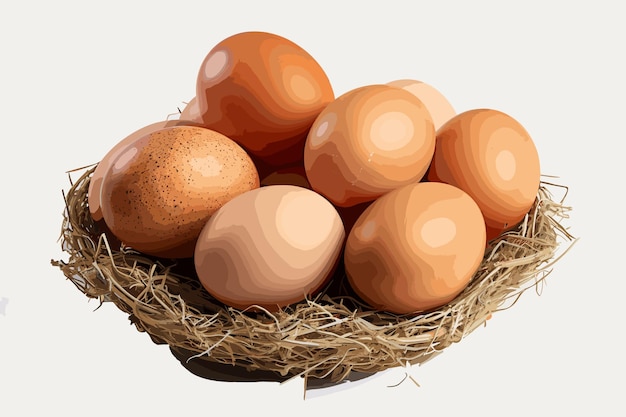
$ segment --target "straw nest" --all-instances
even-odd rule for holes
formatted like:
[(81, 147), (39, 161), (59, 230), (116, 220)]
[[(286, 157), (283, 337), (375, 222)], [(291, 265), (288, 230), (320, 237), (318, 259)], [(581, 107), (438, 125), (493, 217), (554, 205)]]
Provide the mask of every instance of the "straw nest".
[(522, 293), (531, 288), (539, 290), (557, 258), (557, 250), (562, 240), (570, 245), (574, 239), (561, 223), (571, 209), (553, 198), (549, 188), (564, 187), (542, 181), (535, 203), (518, 228), (501, 236), (486, 252), (482, 263), (468, 287), (453, 301), (435, 311), (416, 315), (400, 316), (369, 309), (349, 290), (341, 264), (328, 287), (313, 299), (304, 301), (277, 313), (241, 311), (223, 306), (209, 295), (199, 283), (190, 260), (175, 261), (153, 258), (113, 243), (92, 219), (87, 206), (87, 191), (93, 168), (87, 167), (75, 183), (70, 177), (71, 188), (64, 194), (66, 203), (61, 238), (63, 250), (70, 256), (67, 261), (52, 261), (87, 297), (113, 303), (126, 314), (139, 331), (148, 333), (155, 344), (167, 344), (176, 351), (189, 353), (187, 360), (232, 365), (241, 370), (271, 372), (287, 379), (297, 376), (342, 381), (351, 373), (374, 373), (393, 367), (422, 363), (484, 324), (494, 312), (511, 307)]

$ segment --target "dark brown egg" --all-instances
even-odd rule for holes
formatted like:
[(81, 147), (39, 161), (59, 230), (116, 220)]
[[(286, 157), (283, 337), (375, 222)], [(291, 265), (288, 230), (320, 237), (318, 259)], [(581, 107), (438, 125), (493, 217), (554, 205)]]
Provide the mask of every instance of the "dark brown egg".
[(241, 193), (259, 187), (259, 178), (255, 167), (246, 152), (233, 141), (223, 135), (205, 128), (186, 126), (178, 126), (158, 130), (147, 134), (124, 149), (111, 164), (103, 179), (102, 188), (102, 208), (104, 220), (113, 234), (125, 244), (139, 251), (155, 256), (173, 258), (192, 257), (198, 235), (211, 215), (225, 203)]
[(265, 160), (287, 164), (302, 158), (302, 151), (307, 132), (316, 117), (326, 104), (333, 100), (334, 94), (327, 75), (315, 59), (301, 47), (287, 39), (267, 32), (242, 32), (227, 38), (220, 42), (208, 53), (201, 66), (198, 74), (196, 95), (200, 113), (205, 126), (229, 137), (245, 148), (250, 154)]

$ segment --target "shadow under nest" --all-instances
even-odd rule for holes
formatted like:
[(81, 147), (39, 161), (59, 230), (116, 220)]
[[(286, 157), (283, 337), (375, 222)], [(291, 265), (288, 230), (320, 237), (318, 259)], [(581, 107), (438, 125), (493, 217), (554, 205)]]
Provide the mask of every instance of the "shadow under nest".
[(564, 253), (556, 257), (560, 241), (570, 243), (575, 240), (561, 223), (571, 209), (554, 199), (547, 187), (562, 187), (542, 181), (534, 206), (516, 229), (501, 236), (486, 250), (483, 261), (466, 289), (450, 303), (430, 312), (402, 316), (369, 309), (350, 289), (346, 281), (343, 264), (339, 264), (328, 286), (314, 298), (291, 306), (277, 313), (242, 311), (225, 306), (211, 297), (198, 281), (191, 259), (173, 260), (154, 258), (122, 246), (106, 235), (101, 224), (92, 221), (87, 204), (87, 192), (94, 166), (85, 170), (64, 194), (66, 204), (61, 233), (62, 248), (69, 256), (69, 260), (51, 260), (76, 287), (88, 297), (112, 303), (127, 314), (137, 330), (148, 333), (154, 343), (168, 345), (173, 354), (187, 370), (201, 377), (224, 381), (285, 381), (295, 377), (304, 377), (312, 383), (339, 382), (358, 379), (393, 367), (422, 363), (465, 337), (488, 320), (494, 312), (511, 307), (523, 292), (531, 288), (539, 289), (554, 264)]

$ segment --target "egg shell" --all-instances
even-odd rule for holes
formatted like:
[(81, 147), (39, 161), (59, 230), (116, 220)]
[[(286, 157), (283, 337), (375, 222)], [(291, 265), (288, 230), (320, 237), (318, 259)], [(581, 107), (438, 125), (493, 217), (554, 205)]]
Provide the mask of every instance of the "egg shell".
[(423, 102), (431, 115), (434, 125), (436, 131), (445, 123), (457, 114), (453, 106), (443, 94), (437, 89), (431, 85), (418, 80), (408, 79), (400, 79), (388, 83), (388, 85), (404, 89), (413, 94)]
[(530, 209), (535, 200), (540, 184), (540, 162), (538, 152), (530, 135), (518, 121), (503, 112), (491, 109), (474, 109), (462, 113), (454, 117), (438, 130), (436, 148), (428, 175), (428, 181), (439, 181), (454, 185), (468, 193), (477, 203), (483, 213), (488, 231), (487, 239), (490, 240), (519, 223)]
[(197, 274), (205, 289), (218, 300), (229, 306), (241, 309), (262, 307), (272, 312), (313, 295), (327, 283), (337, 264), (345, 238), (345, 232), (340, 217), (335, 209), (325, 198), (311, 190), (291, 185), (271, 185), (244, 193), (228, 202), (211, 217), (198, 238), (194, 256)]
[(315, 121), (309, 132), (304, 151), (304, 165), (312, 188), (329, 199), (334, 205), (345, 207), (371, 201), (387, 192), (404, 185), (418, 181), (424, 176), (433, 156), (435, 144), (435, 131), (431, 116), (422, 102), (412, 94), (402, 89), (385, 85), (369, 85), (354, 89), (342, 95), (324, 108)]
[(130, 247), (150, 255), (171, 258), (192, 257), (197, 238), (209, 217), (225, 203), (241, 193), (259, 187), (259, 178), (252, 161), (243, 149), (233, 141), (221, 134), (204, 128), (191, 126), (177, 126), (154, 131), (144, 136), (125, 149), (112, 163), (103, 180), (102, 191), (102, 207), (104, 219), (113, 234)]
[(301, 159), (303, 145), (308, 131), (315, 118), (327, 103), (334, 99), (334, 93), (328, 77), (317, 61), (301, 47), (288, 39), (268, 32), (242, 32), (222, 40), (209, 52), (202, 63), (197, 77), (196, 96), (204, 126), (224, 134), (244, 147), (250, 154), (263, 159), (269, 159), (274, 164), (281, 162), (287, 164)]
[(95, 168), (90, 179), (88, 190), (88, 205), (89, 211), (94, 221), (99, 221), (103, 219), (101, 204), (101, 193), (103, 177), (106, 172), (110, 167), (112, 163), (122, 151), (139, 139), (152, 132), (168, 127), (192, 125), (190, 126), (198, 125), (197, 123), (187, 120), (164, 120), (143, 127), (132, 133), (120, 141), (108, 151)]
[(426, 182), (407, 185), (390, 192), (372, 203), (359, 218), (347, 237), (344, 258), (345, 268), (349, 284), (360, 297), (373, 308), (398, 314), (406, 314), (431, 310), (451, 301), (467, 286), (482, 260), (485, 246), (485, 223), (479, 208), (469, 195), (456, 187), (447, 184)]

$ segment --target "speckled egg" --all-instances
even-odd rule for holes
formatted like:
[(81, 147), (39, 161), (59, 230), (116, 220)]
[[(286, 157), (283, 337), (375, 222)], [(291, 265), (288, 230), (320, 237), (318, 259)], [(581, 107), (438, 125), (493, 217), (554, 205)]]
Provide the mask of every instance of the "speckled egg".
[(147, 134), (124, 149), (112, 163), (103, 180), (102, 189), (102, 208), (104, 220), (113, 234), (128, 246), (150, 255), (172, 258), (192, 257), (198, 235), (212, 214), (229, 200), (242, 193), (259, 187), (259, 178), (255, 166), (245, 151), (233, 141), (223, 135), (205, 128), (189, 126), (179, 126), (157, 130)]
[(139, 139), (152, 132), (168, 127), (187, 125), (199, 125), (189, 120), (164, 120), (142, 127), (129, 135), (117, 143), (108, 151), (95, 168), (90, 180), (88, 191), (88, 205), (91, 216), (97, 222), (103, 220), (101, 204), (101, 192), (103, 177), (113, 161), (126, 148), (131, 144)]

